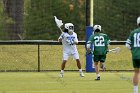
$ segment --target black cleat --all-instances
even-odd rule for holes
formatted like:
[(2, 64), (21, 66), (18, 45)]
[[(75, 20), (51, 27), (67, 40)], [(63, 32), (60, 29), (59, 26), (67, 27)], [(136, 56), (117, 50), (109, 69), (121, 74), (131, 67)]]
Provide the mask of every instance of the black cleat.
[(94, 80), (98, 80), (96, 81), (100, 80), (100, 76), (98, 77)]

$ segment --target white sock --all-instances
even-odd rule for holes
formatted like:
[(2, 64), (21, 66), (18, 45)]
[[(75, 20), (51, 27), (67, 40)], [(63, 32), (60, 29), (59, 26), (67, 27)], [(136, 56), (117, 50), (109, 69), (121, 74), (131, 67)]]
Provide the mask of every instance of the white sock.
[(79, 69), (79, 72), (82, 73), (82, 69)]
[(138, 93), (138, 86), (134, 86), (134, 93)]
[(64, 70), (61, 70), (61, 73), (64, 73)]
[(97, 74), (97, 77), (100, 77), (100, 74)]

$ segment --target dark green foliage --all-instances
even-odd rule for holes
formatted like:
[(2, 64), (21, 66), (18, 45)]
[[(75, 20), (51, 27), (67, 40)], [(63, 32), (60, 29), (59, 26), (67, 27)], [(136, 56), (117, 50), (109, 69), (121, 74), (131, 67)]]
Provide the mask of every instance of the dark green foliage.
[[(58, 18), (63, 20), (63, 23), (70, 22), (72, 22), (75, 26), (75, 31), (79, 34), (79, 38), (81, 39), (85, 39), (83, 38), (85, 31), (85, 26), (84, 28), (85, 22), (85, 17), (84, 17), (80, 19), (79, 20), (79, 16), (84, 16), (85, 11), (84, 7), (86, 6), (84, 4), (81, 8), (79, 7), (78, 6), (78, 2), (76, 1), (72, 2), (73, 6), (74, 4), (74, 11), (70, 12), (69, 9), (69, 5), (71, 0), (65, 0), (67, 1), (59, 0), (31, 0), (30, 5), (31, 5), (28, 9), (28, 14), (25, 18), (25, 24), (26, 34), (25, 39), (42, 39), (57, 40), (57, 39), (61, 33), (57, 27), (54, 21), (54, 16), (57, 16)], [(83, 10), (82, 11), (78, 11), (81, 10)]]
[[(85, 29), (86, 23), (85, 12), (86, 14), (85, 5), (85, 1), (87, 0), (24, 0), (24, 16), (23, 14), (24, 19), (23, 21), (24, 27), (23, 32), (17, 32), (22, 29), (19, 29), (19, 30), (15, 32), (11, 29), (8, 31), (8, 24), (15, 22), (15, 21), (4, 12), (5, 8), (4, 7), (3, 0), (1, 0), (0, 3), (0, 39), (2, 40), (6, 40), (11, 38), (10, 33), (14, 34), (15, 33), (20, 35), (22, 39), (41, 40), (57, 40), (57, 39), (61, 33), (57, 27), (54, 21), (54, 17), (52, 16), (56, 16), (60, 19), (63, 20), (63, 23), (72, 22), (75, 26), (75, 31), (78, 35), (79, 40), (85, 40)], [(108, 34), (112, 41), (113, 40), (126, 40), (126, 39), (131, 31), (137, 27), (136, 24), (136, 20), (139, 15), (140, 17), (140, 1), (138, 0), (94, 0), (94, 24), (100, 24), (102, 27), (102, 31), (107, 34)], [(12, 38), (17, 37), (17, 35), (12, 35)], [(18, 14), (19, 10), (14, 15)], [(70, 5), (72, 9), (70, 11)], [(22, 26), (22, 20), (20, 23)], [(18, 25), (17, 23), (17, 26), (22, 27)]]
[(95, 5), (94, 12), (95, 16), (94, 14), (94, 21), (95, 23), (93, 24), (101, 24), (103, 29), (103, 32), (107, 33), (110, 36), (111, 40), (126, 40), (126, 39), (131, 31), (135, 28), (137, 27), (136, 24), (136, 20), (139, 15), (140, 17), (140, 1), (138, 0), (94, 0)]
[(4, 29), (6, 22), (9, 22), (10, 20), (9, 21), (7, 17), (3, 12), (3, 7), (4, 7), (2, 3), (2, 1), (0, 1), (0, 39), (5, 40), (7, 35), (7, 34), (4, 30)]

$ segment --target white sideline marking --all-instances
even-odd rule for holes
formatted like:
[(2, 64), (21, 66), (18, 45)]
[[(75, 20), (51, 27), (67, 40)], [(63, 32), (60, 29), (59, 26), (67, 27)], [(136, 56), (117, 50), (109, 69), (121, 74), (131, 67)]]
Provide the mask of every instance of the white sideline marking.
[(49, 90), (47, 91), (0, 91), (0, 93), (15, 93), (15, 92), (19, 93), (23, 92), (24, 93), (41, 93), (39, 92), (46, 93), (47, 93), (59, 91), (61, 90)]

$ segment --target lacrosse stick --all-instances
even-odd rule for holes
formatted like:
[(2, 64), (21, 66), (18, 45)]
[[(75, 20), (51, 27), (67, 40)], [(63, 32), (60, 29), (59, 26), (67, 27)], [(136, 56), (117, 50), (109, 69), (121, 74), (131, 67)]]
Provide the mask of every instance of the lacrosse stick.
[(63, 26), (62, 20), (60, 20), (55, 16), (54, 16), (57, 27), (60, 29), (61, 33), (63, 32), (61, 28), (62, 24)]
[[(61, 33), (63, 33), (62, 29), (61, 28), (61, 27), (63, 24), (62, 20), (60, 20), (55, 16), (54, 15), (55, 21), (55, 22), (58, 28), (60, 29)], [(70, 47), (75, 48), (73, 46)]]
[(120, 51), (120, 47), (115, 47), (117, 48), (110, 49), (108, 52), (118, 53)]

